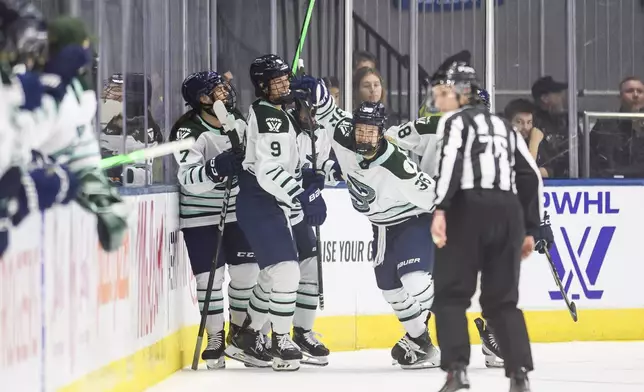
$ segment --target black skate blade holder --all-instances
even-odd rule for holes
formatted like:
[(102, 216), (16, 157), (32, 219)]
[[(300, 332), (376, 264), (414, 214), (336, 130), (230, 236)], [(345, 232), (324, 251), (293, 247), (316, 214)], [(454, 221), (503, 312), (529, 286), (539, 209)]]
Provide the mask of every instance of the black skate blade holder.
[[(574, 322), (578, 322), (578, 315), (576, 305), (573, 301), (569, 299), (559, 276), (555, 265), (553, 261), (549, 251), (547, 247), (543, 243), (543, 247), (546, 256), (549, 263), (552, 274), (555, 281), (565, 302), (571, 316)], [(539, 242), (544, 242), (543, 240)]]

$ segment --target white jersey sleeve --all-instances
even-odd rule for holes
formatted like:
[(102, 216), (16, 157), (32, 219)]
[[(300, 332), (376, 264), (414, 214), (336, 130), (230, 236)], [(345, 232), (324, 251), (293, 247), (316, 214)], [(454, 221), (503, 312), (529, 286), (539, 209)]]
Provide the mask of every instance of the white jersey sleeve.
[(346, 134), (352, 122), (352, 114), (344, 110), (337, 106), (332, 96), (326, 104), (318, 108), (315, 119), (317, 123), (326, 129), (328, 137), (332, 139), (337, 128), (346, 128), (346, 130), (341, 133)]
[(403, 195), (405, 200), (423, 210), (432, 211), (434, 207), (432, 200), (435, 183), (427, 174), (419, 170), (416, 164), (407, 157), (400, 151), (396, 151), (384, 162), (382, 166), (387, 169), (388, 177), (390, 181), (389, 186), (397, 189)]
[(431, 173), (433, 169), (435, 153), (437, 142), (436, 132), (440, 116), (433, 116), (429, 117), (422, 117), (414, 121), (388, 128), (385, 133), (386, 137), (391, 140), (397, 145), (404, 150), (410, 151), (421, 157), (420, 166), (420, 170), (427, 173)]
[[(101, 158), (99, 145), (93, 124), (94, 117), (96, 113), (97, 105), (94, 91), (84, 89), (78, 80), (74, 80), (67, 88), (66, 94), (58, 107), (58, 115), (47, 141), (40, 147), (41, 151), (55, 158), (57, 162), (67, 164), (74, 173), (89, 168), (96, 169), (100, 163)], [(43, 107), (47, 101), (43, 99)]]
[(301, 181), (297, 179), (297, 172), (300, 166), (300, 158), (298, 149), (297, 136), (292, 120), (286, 112), (271, 105), (264, 101), (259, 100), (250, 107), (248, 120), (246, 157), (243, 164), (244, 168), (255, 175), (261, 188), (279, 200), (293, 206), (295, 196), (303, 192)]

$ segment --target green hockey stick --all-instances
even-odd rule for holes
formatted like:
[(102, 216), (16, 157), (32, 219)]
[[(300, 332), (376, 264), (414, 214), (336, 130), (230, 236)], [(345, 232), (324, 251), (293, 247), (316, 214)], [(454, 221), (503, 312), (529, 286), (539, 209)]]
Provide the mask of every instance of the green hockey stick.
[(313, 10), (315, 4), (315, 0), (310, 0), (309, 3), (305, 19), (301, 29), (300, 35), (296, 52), (294, 58), (292, 62), (292, 72), (294, 76), (296, 75), (298, 63), (300, 58), (303, 47), (308, 30)]
[(123, 165), (147, 160), (175, 153), (176, 152), (189, 149), (195, 142), (195, 138), (187, 138), (177, 141), (164, 143), (153, 147), (137, 150), (127, 154), (118, 155), (102, 159), (99, 165), (101, 169), (107, 169)]

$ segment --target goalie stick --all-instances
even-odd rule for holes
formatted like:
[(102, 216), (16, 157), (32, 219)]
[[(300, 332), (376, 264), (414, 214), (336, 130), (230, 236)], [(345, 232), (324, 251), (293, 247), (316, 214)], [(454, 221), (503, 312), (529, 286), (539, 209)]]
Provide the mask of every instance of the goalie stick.
[[(201, 352), (206, 323), (212, 292), (212, 288), (216, 272), (219, 266), (220, 253), (223, 245), (223, 237), (228, 206), (233, 180), (233, 176), (229, 176), (226, 180), (226, 184), (222, 204), (222, 208), (220, 214), (220, 219), (218, 227), (217, 244), (216, 252), (209, 273), (208, 281), (202, 309), (200, 323), (192, 363), (191, 370), (197, 370)], [(228, 118), (228, 113), (222, 101), (216, 101), (213, 105), (213, 109), (217, 117), (221, 123), (225, 134), (229, 137), (233, 150), (238, 150), (242, 148), (238, 135), (234, 128), (234, 124)]]
[(578, 317), (576, 305), (574, 302), (569, 299), (559, 276), (555, 265), (553, 261), (549, 251), (544, 243), (543, 249), (544, 247), (546, 257), (549, 263), (552, 274), (555, 281), (565, 302), (567, 307), (574, 322), (578, 322)]

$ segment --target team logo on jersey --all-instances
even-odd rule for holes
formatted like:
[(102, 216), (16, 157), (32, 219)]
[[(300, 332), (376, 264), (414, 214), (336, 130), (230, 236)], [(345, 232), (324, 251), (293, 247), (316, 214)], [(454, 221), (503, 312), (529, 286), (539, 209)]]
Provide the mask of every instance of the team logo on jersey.
[(282, 124), (282, 120), (278, 118), (266, 118), (266, 123), (268, 127), (269, 132), (275, 132), (275, 133), (279, 132), (280, 128)]
[(345, 121), (344, 121), (337, 125), (340, 131), (344, 137), (348, 137), (352, 131), (352, 126), (349, 122)]
[(403, 167), (406, 172), (412, 175), (416, 175), (416, 171), (415, 164), (409, 161), (410, 160), (405, 160), (403, 163)]
[[(178, 139), (182, 139), (186, 137), (186, 136), (190, 134), (190, 129), (188, 128), (179, 128), (177, 132), (177, 137)], [(150, 129), (151, 133), (148, 134), (150, 135), (148, 136), (153, 137), (154, 134), (152, 129)]]

